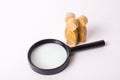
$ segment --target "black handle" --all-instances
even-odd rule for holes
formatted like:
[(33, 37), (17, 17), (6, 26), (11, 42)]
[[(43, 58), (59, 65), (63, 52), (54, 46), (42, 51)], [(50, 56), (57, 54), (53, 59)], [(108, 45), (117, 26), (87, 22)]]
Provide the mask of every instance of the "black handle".
[(101, 41), (98, 41), (90, 43), (84, 44), (79, 46), (73, 47), (71, 47), (71, 51), (73, 52), (78, 50), (82, 50), (94, 48), (104, 46), (105, 45), (105, 41), (103, 40), (99, 40)]

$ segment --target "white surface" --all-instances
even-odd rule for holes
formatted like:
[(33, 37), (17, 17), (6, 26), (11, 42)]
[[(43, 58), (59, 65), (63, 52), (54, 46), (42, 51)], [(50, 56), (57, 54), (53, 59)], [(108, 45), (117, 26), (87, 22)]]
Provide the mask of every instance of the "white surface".
[[(120, 31), (120, 1), (118, 0), (0, 0), (0, 80), (120, 80), (120, 35), (119, 37)], [(87, 42), (90, 42), (102, 39), (104, 39), (107, 43), (105, 47), (99, 48), (94, 49), (80, 52), (76, 52), (76, 53), (71, 59), (71, 61), (69, 65), (65, 70), (58, 74), (49, 76), (38, 74), (31, 70), (28, 64), (27, 57), (27, 52), (31, 45), (37, 41), (38, 41), (45, 38), (53, 38), (58, 39), (64, 42), (65, 42), (64, 35), (65, 24), (64, 20), (65, 14), (68, 12), (73, 12), (78, 16), (82, 14), (86, 15), (88, 18), (89, 22), (87, 25), (88, 33), (87, 38)]]
[(36, 48), (32, 53), (31, 58), (33, 64), (40, 68), (45, 69), (51, 69), (56, 68), (60, 66), (66, 61), (67, 57), (67, 53), (65, 49), (61, 46), (57, 44), (53, 43), (49, 43), (47, 44), (41, 45), (41, 46)]

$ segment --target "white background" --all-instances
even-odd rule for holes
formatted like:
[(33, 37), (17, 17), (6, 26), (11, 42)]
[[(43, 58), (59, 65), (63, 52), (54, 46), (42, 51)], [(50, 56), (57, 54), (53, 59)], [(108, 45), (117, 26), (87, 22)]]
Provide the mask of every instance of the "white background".
[[(120, 31), (120, 1), (118, 0), (0, 0), (0, 80), (120, 80), (120, 35), (119, 37)], [(65, 70), (58, 74), (48, 76), (39, 74), (32, 71), (28, 64), (27, 55), (28, 50), (32, 44), (39, 40), (47, 38), (51, 38), (58, 39), (64, 42), (65, 42), (64, 34), (65, 24), (64, 20), (66, 12), (73, 12), (75, 13), (77, 17), (83, 14), (87, 16), (89, 21), (87, 25), (88, 33), (87, 35), (87, 39), (86, 43), (95, 41), (103, 39), (106, 41), (106, 46), (104, 47), (94, 49), (80, 52), (76, 52), (76, 53), (71, 59), (71, 61), (69, 65)]]

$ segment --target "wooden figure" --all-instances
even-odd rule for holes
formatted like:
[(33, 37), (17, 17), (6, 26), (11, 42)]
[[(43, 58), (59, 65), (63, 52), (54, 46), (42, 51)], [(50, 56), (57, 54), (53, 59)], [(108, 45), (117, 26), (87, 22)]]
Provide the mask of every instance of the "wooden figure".
[(86, 37), (87, 31), (86, 25), (88, 22), (88, 20), (86, 16), (83, 15), (79, 17), (78, 16), (77, 20), (79, 24), (78, 29), (78, 33), (79, 37), (78, 35), (79, 41), (80, 42), (85, 42), (86, 41)]
[(66, 24), (65, 32), (65, 36), (67, 44), (74, 45), (76, 45), (78, 42), (78, 29), (77, 29), (78, 27), (78, 23), (76, 19), (75, 20), (75, 15), (72, 13), (68, 13), (66, 16), (65, 20)]
[(86, 25), (88, 22), (88, 21), (87, 17), (83, 15), (79, 17), (76, 19), (74, 14), (72, 13), (67, 13), (66, 17), (65, 18), (66, 25), (65, 32), (65, 36), (67, 44), (74, 45), (75, 45), (80, 42), (82, 42), (82, 43), (86, 41), (86, 37), (87, 31)]

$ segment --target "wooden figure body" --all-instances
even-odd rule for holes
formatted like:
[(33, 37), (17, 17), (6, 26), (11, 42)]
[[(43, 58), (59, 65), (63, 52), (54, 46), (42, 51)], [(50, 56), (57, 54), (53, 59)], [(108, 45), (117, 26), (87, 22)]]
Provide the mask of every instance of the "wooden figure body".
[(72, 13), (69, 13), (66, 17), (65, 19), (66, 23), (65, 34), (66, 42), (71, 45), (76, 45), (78, 42), (78, 28), (77, 30), (78, 26), (78, 23), (76, 19), (75, 20), (75, 15), (74, 17)]
[(88, 19), (86, 18), (87, 17), (83, 15), (79, 17), (78, 16), (77, 20), (79, 24), (78, 28), (78, 32), (79, 36), (78, 35), (79, 38), (79, 42), (85, 42), (86, 40), (87, 30), (86, 25), (88, 21)]

